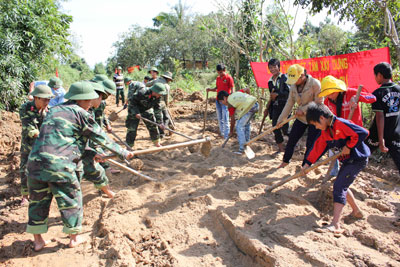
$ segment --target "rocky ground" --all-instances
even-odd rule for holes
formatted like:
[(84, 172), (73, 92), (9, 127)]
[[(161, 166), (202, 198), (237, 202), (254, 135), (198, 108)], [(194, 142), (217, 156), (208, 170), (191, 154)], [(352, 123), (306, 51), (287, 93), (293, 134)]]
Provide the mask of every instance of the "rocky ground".
[[(235, 139), (229, 141), (225, 148), (220, 148), (223, 140), (218, 138), (214, 103), (210, 101), (206, 135), (211, 137), (213, 146), (210, 156), (206, 158), (196, 149), (183, 148), (140, 156), (133, 165), (141, 172), (160, 181), (149, 182), (124, 171), (114, 175), (109, 173), (110, 182), (117, 195), (111, 200), (99, 194), (89, 182), (83, 181), (84, 201), (84, 213), (83, 234), (90, 241), (79, 247), (71, 249), (67, 247), (68, 237), (61, 232), (62, 227), (56, 203), (52, 204), (48, 232), (45, 237), (52, 240), (51, 244), (40, 252), (32, 252), (32, 236), (24, 232), (27, 220), (27, 206), (20, 206), (18, 164), (20, 126), (18, 114), (4, 112), (0, 114), (0, 264), (4, 266), (108, 266), (400, 266), (400, 192), (399, 177), (390, 158), (371, 159), (369, 166), (360, 174), (352, 186), (353, 191), (365, 215), (365, 219), (355, 221), (345, 216), (343, 226), (346, 232), (338, 238), (329, 233), (320, 234), (314, 231), (315, 227), (331, 220), (332, 210), (331, 181), (326, 185), (320, 185), (328, 166), (321, 167), (304, 178), (294, 180), (278, 188), (271, 193), (265, 193), (266, 187), (295, 173), (301, 161), (304, 141), (298, 146), (291, 164), (284, 169), (277, 169), (283, 155), (276, 152), (272, 135), (251, 146), (257, 156), (251, 160), (233, 153), (238, 145)], [(175, 119), (177, 130), (196, 138), (202, 135), (204, 100), (200, 94), (188, 95), (177, 90), (171, 111)], [(135, 150), (152, 147), (146, 128), (141, 125)], [(114, 131), (123, 139), (127, 130), (124, 125), (125, 110), (113, 124)], [(174, 134), (163, 141), (164, 145), (186, 141), (183, 137)], [(112, 103), (108, 108), (108, 113), (118, 109)], [(351, 210), (347, 205), (343, 211), (346, 216)], [(258, 129), (259, 123), (254, 122), (253, 129)]]

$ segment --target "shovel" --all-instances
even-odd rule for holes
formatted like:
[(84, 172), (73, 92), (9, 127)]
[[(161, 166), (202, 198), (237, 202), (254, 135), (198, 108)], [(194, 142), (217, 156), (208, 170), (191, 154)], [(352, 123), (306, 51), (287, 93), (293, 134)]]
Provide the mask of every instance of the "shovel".
[(222, 145), (222, 148), (224, 148), (227, 143), (231, 137), (232, 136), (228, 136), (228, 139), (227, 137)]
[(340, 152), (322, 161), (311, 166), (304, 170), (304, 172), (301, 171), (297, 173), (292, 176), (282, 180), (270, 186), (265, 189), (266, 192), (270, 192), (274, 189), (292, 180), (300, 177), (305, 173), (307, 173), (319, 167), (320, 166), (335, 160), (340, 156), (341, 156), (342, 153)]
[(108, 118), (110, 121), (114, 121), (118, 119), (118, 113), (122, 112), (125, 108), (126, 110), (125, 104), (124, 107), (120, 110), (117, 112), (113, 111), (109, 116)]
[[(142, 150), (132, 151), (134, 155), (136, 155), (149, 154), (166, 150), (174, 149), (184, 147), (186, 147), (198, 144), (205, 144), (210, 143), (211, 138), (207, 137), (206, 138), (194, 140), (189, 141), (175, 144), (168, 145), (160, 147), (155, 147), (147, 149)], [(201, 150), (202, 154), (206, 156), (206, 158), (209, 154), (210, 150), (208, 150), (208, 154), (205, 154), (206, 151)], [(109, 156), (105, 157), (107, 159), (111, 158), (115, 158), (118, 156), (114, 155)]]
[[(263, 133), (258, 135), (249, 141), (245, 144), (245, 149), (244, 151), (248, 159), (253, 159), (255, 156), (255, 154), (253, 150), (251, 149), (249, 145), (254, 142), (277, 129), (284, 125), (285, 124), (296, 118), (296, 115), (294, 115), (282, 121), (280, 124), (268, 129), (264, 132)], [(280, 127), (278, 127), (279, 125)]]
[(208, 93), (209, 93), (207, 90), (206, 95), (206, 105), (204, 114), (204, 118), (203, 129), (202, 134), (204, 137), (206, 126), (207, 115), (208, 103)]
[[(211, 149), (211, 143), (209, 140), (208, 142), (204, 142), (201, 147), (201, 152), (204, 156), (208, 157), (210, 153)], [(165, 126), (164, 127), (165, 129), (176, 134), (184, 137), (190, 140), (197, 140), (193, 138), (184, 134), (173, 130)], [(141, 119), (150, 123), (156, 125), (160, 127), (161, 125), (155, 122), (150, 120), (143, 117), (141, 117)]]
[(146, 175), (142, 174), (139, 172), (120, 163), (108, 157), (107, 159), (106, 157), (106, 161), (122, 169), (132, 173), (147, 180), (152, 181), (158, 181), (157, 179), (150, 177)]

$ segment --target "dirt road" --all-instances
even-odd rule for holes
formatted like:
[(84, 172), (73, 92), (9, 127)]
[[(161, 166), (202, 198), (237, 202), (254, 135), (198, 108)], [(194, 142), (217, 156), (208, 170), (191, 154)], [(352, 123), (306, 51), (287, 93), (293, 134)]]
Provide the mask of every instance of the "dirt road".
[[(32, 237), (24, 232), (27, 220), (27, 206), (20, 207), (18, 193), (18, 157), (12, 154), (18, 147), (19, 123), (17, 114), (2, 113), (0, 125), (0, 234), (0, 262), (2, 266), (218, 266), (400, 266), (400, 229), (398, 221), (400, 214), (400, 191), (399, 178), (390, 159), (385, 159), (379, 164), (372, 161), (367, 169), (359, 175), (352, 187), (354, 194), (366, 216), (364, 220), (352, 221), (345, 217), (345, 234), (337, 238), (329, 233), (322, 234), (314, 232), (313, 228), (331, 220), (332, 204), (331, 188), (321, 187), (320, 182), (326, 171), (327, 165), (301, 179), (292, 181), (268, 194), (264, 192), (265, 187), (283, 178), (294, 174), (301, 162), (304, 143), (297, 148), (293, 161), (284, 169), (276, 169), (282, 158), (282, 154), (276, 154), (272, 135), (252, 146), (257, 158), (249, 161), (246, 157), (233, 154), (238, 145), (235, 139), (231, 140), (224, 149), (220, 148), (223, 140), (217, 138), (215, 115), (211, 109), (206, 134), (213, 138), (213, 148), (209, 157), (205, 158), (198, 152), (186, 148), (140, 156), (134, 163), (143, 173), (159, 180), (159, 182), (148, 182), (125, 172), (115, 175), (109, 174), (112, 188), (119, 193), (111, 200), (98, 194), (93, 185), (84, 181), (82, 185), (84, 193), (84, 214), (83, 233), (90, 242), (73, 249), (67, 248), (68, 238), (61, 232), (62, 226), (56, 204), (52, 203), (49, 232), (44, 236), (54, 239), (52, 243), (40, 252), (32, 252)], [(177, 102), (170, 111), (175, 115), (177, 130), (194, 137), (201, 135), (202, 123), (202, 102)], [(152, 147), (146, 128), (141, 124), (136, 149)], [(114, 130), (123, 139), (126, 132), (123, 122), (127, 111), (122, 111), (121, 118), (113, 123)], [(164, 139), (163, 144), (170, 144), (186, 140), (182, 137), (173, 135)], [(344, 215), (350, 214), (350, 208), (345, 206)], [(117, 108), (111, 105), (108, 112)]]

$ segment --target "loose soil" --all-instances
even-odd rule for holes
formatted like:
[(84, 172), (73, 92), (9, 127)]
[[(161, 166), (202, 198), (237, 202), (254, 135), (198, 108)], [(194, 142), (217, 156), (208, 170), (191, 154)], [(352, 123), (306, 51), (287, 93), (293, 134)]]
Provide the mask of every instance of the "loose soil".
[[(24, 232), (27, 220), (27, 206), (20, 206), (18, 164), (20, 124), (16, 113), (0, 113), (0, 266), (205, 266), (400, 266), (400, 192), (399, 177), (390, 158), (379, 159), (379, 163), (371, 157), (369, 165), (357, 178), (351, 187), (357, 200), (365, 215), (365, 219), (355, 221), (348, 218), (343, 219), (344, 236), (336, 237), (331, 233), (318, 234), (312, 229), (332, 220), (332, 180), (326, 185), (320, 185), (328, 166), (320, 167), (318, 171), (309, 173), (306, 178), (296, 179), (269, 193), (264, 193), (266, 187), (295, 173), (301, 163), (305, 141), (301, 141), (289, 166), (284, 169), (277, 169), (283, 154), (277, 153), (272, 134), (251, 146), (257, 156), (252, 160), (232, 153), (238, 149), (237, 139), (230, 140), (225, 148), (220, 148), (223, 140), (219, 138), (214, 103), (210, 101), (208, 106), (209, 114), (205, 135), (212, 137), (212, 148), (209, 158), (203, 157), (197, 149), (184, 148), (139, 156), (134, 165), (144, 174), (160, 180), (156, 182), (149, 182), (124, 171), (115, 175), (108, 173), (111, 186), (118, 194), (111, 200), (99, 194), (89, 182), (83, 180), (84, 210), (83, 234), (89, 241), (83, 245), (72, 249), (67, 247), (68, 237), (62, 233), (62, 226), (56, 203), (52, 203), (49, 222), (49, 232), (43, 236), (53, 241), (39, 253), (32, 250), (32, 236)], [(174, 102), (170, 110), (174, 117), (177, 130), (195, 138), (201, 137), (203, 123), (204, 97), (202, 102)], [(146, 128), (141, 123), (135, 149), (144, 149), (152, 146)], [(127, 114), (125, 109), (112, 125), (115, 132), (124, 139), (126, 132), (124, 120)], [(164, 145), (187, 141), (182, 136), (172, 135), (163, 140)], [(107, 107), (107, 114), (119, 110), (113, 103)], [(344, 215), (348, 215), (351, 210), (348, 205), (344, 209)], [(258, 131), (259, 123), (255, 122), (253, 129)], [(183, 100), (189, 101), (186, 95)]]

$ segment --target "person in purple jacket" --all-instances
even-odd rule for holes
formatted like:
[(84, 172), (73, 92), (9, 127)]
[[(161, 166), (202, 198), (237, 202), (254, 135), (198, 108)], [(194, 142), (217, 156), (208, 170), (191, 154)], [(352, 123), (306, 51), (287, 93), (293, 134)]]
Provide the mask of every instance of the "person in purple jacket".
[(349, 188), (360, 171), (366, 167), (370, 153), (370, 149), (364, 142), (369, 133), (366, 129), (347, 120), (335, 116), (326, 105), (313, 103), (308, 106), (306, 118), (308, 123), (314, 125), (317, 129), (321, 130), (305, 160), (302, 170), (304, 170), (314, 163), (330, 148), (342, 148), (342, 154), (339, 158), (342, 164), (333, 186), (334, 213), (332, 223), (328, 226), (316, 229), (317, 232), (332, 232), (335, 234), (341, 234), (343, 230), (340, 225), (341, 214), (347, 200), (352, 208), (351, 216), (362, 219), (363, 215), (355, 200), (354, 196)]

